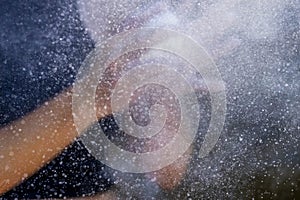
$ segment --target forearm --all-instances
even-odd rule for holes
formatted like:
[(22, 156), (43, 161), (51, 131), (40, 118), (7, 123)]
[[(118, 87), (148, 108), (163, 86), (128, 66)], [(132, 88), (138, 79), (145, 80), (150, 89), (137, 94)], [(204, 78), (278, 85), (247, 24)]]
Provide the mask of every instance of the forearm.
[(31, 175), (56, 156), (59, 152), (73, 141), (78, 135), (73, 123), (72, 110), (72, 96), (69, 91), (65, 91), (57, 96), (52, 100), (44, 104), (33, 112), (1, 129), (0, 130), (0, 194), (5, 192), (22, 181), (25, 178)]

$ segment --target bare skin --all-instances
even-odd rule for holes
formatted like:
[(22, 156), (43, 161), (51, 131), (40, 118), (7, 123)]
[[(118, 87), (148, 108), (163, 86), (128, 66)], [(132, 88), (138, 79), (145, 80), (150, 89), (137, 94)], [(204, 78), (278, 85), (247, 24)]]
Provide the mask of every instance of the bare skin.
[[(4, 164), (0, 164), (0, 195), (6, 192), (23, 181), (23, 180), (32, 175), (58, 155), (61, 151), (75, 140), (79, 135), (74, 125), (72, 114), (72, 94), (70, 89), (63, 92), (48, 102), (47, 102), (26, 116), (0, 129), (0, 162)], [(178, 184), (183, 177), (189, 159), (183, 158), (161, 170), (151, 174), (151, 177), (155, 177), (159, 185), (164, 189), (171, 189), (178, 185)]]
[(44, 104), (34, 111), (26, 116), (8, 125), (0, 130), (0, 150), (1, 154), (0, 161), (2, 163), (0, 166), (0, 194), (2, 194), (18, 184), (23, 180), (33, 174), (44, 165), (50, 161), (60, 152), (74, 140), (78, 135), (73, 123), (71, 101), (71, 94), (69, 91), (65, 91), (50, 101)]
[[(43, 166), (48, 163), (60, 153), (65, 148), (75, 140), (79, 135), (75, 127), (72, 114), (72, 90), (69, 88), (58, 95), (21, 119), (17, 120), (6, 126), (0, 129), (0, 195), (6, 192), (22, 182), (23, 180), (37, 172)], [(149, 178), (155, 178), (158, 184), (164, 189), (172, 189), (178, 185), (184, 176), (189, 160), (190, 149), (187, 153), (180, 158), (173, 164), (168, 166), (161, 170), (149, 174)], [(102, 115), (107, 115), (111, 114), (109, 110), (104, 111), (97, 109), (98, 118), (105, 117)], [(140, 24), (153, 16), (153, 13), (149, 11), (141, 20)], [(108, 195), (104, 195), (103, 198), (111, 198), (112, 193), (108, 191)], [(123, 22), (125, 26), (133, 20), (129, 19)], [(104, 91), (100, 90), (98, 96), (102, 96)], [(103, 197), (98, 195), (97, 199)], [(104, 104), (107, 102), (98, 102)]]

